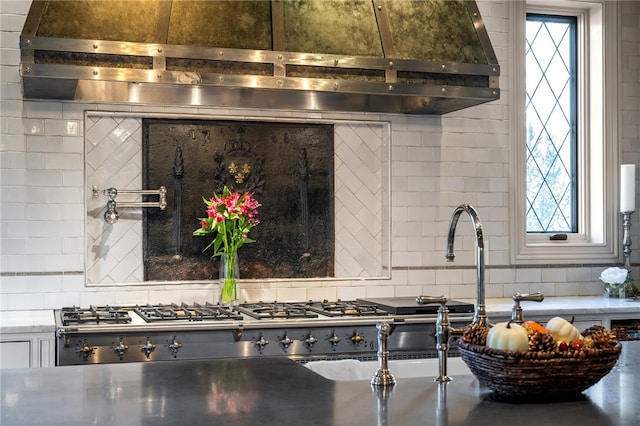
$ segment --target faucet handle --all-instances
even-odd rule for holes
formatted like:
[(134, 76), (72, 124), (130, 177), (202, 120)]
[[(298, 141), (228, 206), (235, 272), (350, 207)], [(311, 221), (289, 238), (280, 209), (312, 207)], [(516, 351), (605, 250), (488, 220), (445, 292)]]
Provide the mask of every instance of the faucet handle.
[(512, 312), (512, 322), (519, 324), (525, 323), (524, 321), (520, 304), (521, 301), (529, 301), (542, 302), (544, 299), (543, 293), (539, 292), (528, 294), (522, 294), (518, 292), (513, 295), (514, 305)]

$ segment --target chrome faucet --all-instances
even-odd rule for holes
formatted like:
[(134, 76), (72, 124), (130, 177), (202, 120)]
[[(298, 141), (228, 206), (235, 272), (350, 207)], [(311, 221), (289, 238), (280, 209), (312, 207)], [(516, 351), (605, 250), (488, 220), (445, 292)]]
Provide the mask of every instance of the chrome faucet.
[(456, 208), (450, 220), (447, 244), (446, 261), (451, 262), (455, 259), (454, 248), (454, 240), (456, 228), (460, 215), (464, 212), (468, 213), (474, 225), (476, 244), (477, 284), (477, 303), (473, 319), (473, 323), (480, 323), (488, 327), (490, 326), (486, 311), (485, 300), (484, 277), (484, 247), (482, 226), (479, 217), (475, 208), (467, 204), (462, 204)]
[(395, 329), (395, 325), (391, 325), (386, 322), (377, 323), (378, 335), (378, 353), (377, 351), (379, 366), (371, 380), (371, 385), (375, 387), (386, 387), (395, 385), (396, 381), (394, 377), (391, 373), (388, 367), (388, 359), (389, 355), (388, 344), (388, 338)]
[(436, 348), (438, 355), (439, 366), (438, 375), (435, 379), (436, 382), (445, 383), (451, 381), (451, 377), (447, 373), (447, 364), (449, 344), (451, 338), (455, 336), (462, 336), (464, 332), (465, 328), (455, 328), (451, 326), (448, 315), (449, 311), (447, 307), (448, 298), (445, 295), (436, 297), (430, 296), (420, 296), (415, 299), (418, 304), (440, 303), (438, 310), (436, 324)]

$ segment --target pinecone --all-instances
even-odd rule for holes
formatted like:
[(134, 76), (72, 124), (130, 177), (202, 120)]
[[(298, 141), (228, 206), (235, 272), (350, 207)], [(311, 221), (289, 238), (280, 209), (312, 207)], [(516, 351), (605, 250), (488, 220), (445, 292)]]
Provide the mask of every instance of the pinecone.
[(482, 346), (486, 345), (486, 338), (490, 328), (478, 323), (473, 323), (466, 328), (463, 334), (463, 339), (467, 342), (473, 344)]
[(588, 337), (592, 335), (597, 332), (604, 332), (606, 331), (605, 327), (604, 327), (600, 325), (594, 325), (586, 329), (581, 333), (584, 337)]
[(529, 323), (526, 322), (520, 325), (526, 330), (529, 337), (529, 338), (537, 332)]
[(612, 348), (616, 343), (616, 335), (612, 332), (611, 332), (604, 329), (593, 332), (589, 337), (593, 348), (597, 349)]
[(556, 348), (556, 342), (554, 338), (551, 334), (545, 333), (536, 332), (529, 336), (529, 351), (548, 352), (553, 352)]

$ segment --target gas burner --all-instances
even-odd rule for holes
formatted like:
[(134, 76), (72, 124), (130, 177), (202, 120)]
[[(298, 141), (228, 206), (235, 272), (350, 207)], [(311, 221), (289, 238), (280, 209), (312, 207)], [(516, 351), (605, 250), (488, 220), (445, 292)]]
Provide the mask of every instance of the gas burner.
[(312, 311), (331, 317), (352, 316), (381, 316), (388, 315), (388, 312), (380, 309), (375, 305), (362, 303), (355, 301), (344, 301), (338, 300), (335, 302), (330, 302), (326, 300), (321, 302), (313, 301), (306, 302), (305, 306)]
[(220, 305), (215, 305), (208, 303), (202, 305), (195, 303), (192, 305), (171, 303), (173, 304), (167, 305), (160, 304), (154, 305), (136, 306), (134, 310), (139, 315), (147, 322), (164, 321), (192, 321), (215, 320), (239, 320), (243, 319), (242, 315), (237, 313), (231, 308)]
[(63, 326), (67, 326), (73, 324), (98, 324), (102, 323), (111, 324), (124, 324), (129, 323), (133, 320), (126, 308), (107, 306), (101, 306), (97, 307), (91, 306), (88, 308), (79, 308), (74, 306), (70, 307), (62, 308), (60, 314)]
[(241, 304), (236, 307), (237, 310), (256, 319), (272, 319), (283, 318), (287, 319), (296, 318), (316, 318), (319, 316), (315, 313), (310, 311), (308, 307), (303, 303), (300, 303), (258, 302), (256, 303), (249, 303)]

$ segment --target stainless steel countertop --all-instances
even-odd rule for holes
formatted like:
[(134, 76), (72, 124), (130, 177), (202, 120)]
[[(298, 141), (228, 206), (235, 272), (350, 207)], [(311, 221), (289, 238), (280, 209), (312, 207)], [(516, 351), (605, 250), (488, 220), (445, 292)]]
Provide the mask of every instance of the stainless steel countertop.
[(493, 400), (492, 394), (471, 375), (455, 376), (453, 381), (442, 386), (431, 379), (400, 379), (389, 395), (381, 395), (372, 391), (368, 381), (348, 382), (330, 381), (287, 359), (263, 358), (113, 364), (6, 370), (0, 371), (0, 422), (3, 426), (58, 425), (212, 425), (387, 425), (391, 426), (508, 424), (527, 425), (637, 425), (640, 416), (640, 342), (624, 342), (620, 360), (610, 373), (576, 400), (550, 403), (506, 403)]

